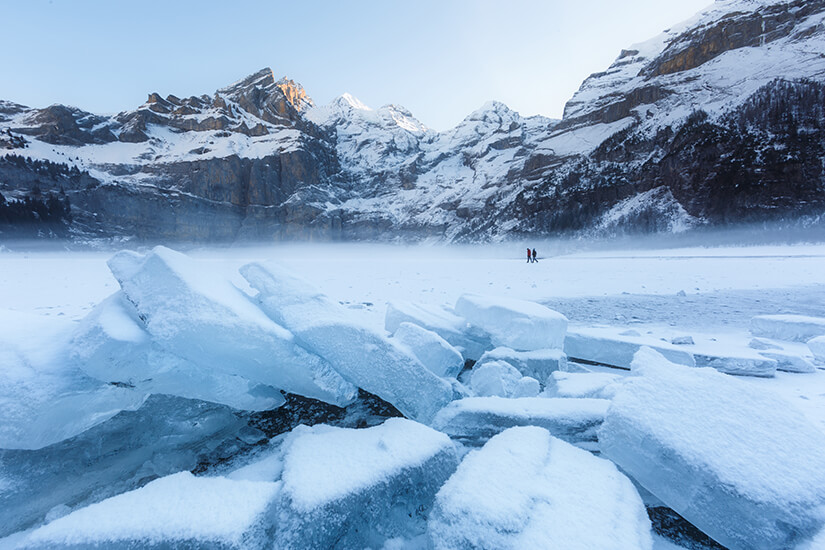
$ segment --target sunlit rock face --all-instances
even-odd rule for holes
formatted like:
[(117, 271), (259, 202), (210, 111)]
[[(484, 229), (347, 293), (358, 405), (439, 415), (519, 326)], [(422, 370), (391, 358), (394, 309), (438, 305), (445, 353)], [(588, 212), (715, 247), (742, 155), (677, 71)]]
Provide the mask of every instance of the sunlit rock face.
[(0, 130), (4, 154), (33, 159), (28, 162), (0, 158), (3, 197), (21, 200), (37, 186), (44, 195), (63, 189), (72, 203), (72, 216), (58, 221), (75, 235), (193, 240), (364, 239), (438, 239), (450, 241), (494, 240), (523, 235), (612, 235), (630, 232), (679, 232), (702, 226), (772, 220), (791, 221), (820, 214), (825, 206), (825, 174), (820, 160), (825, 154), (825, 57), (825, 0), (722, 0), (649, 40), (623, 49), (612, 66), (587, 78), (565, 107), (563, 120), (521, 116), (500, 102), (488, 102), (451, 129), (436, 133), (398, 104), (371, 109), (347, 93), (325, 106), (316, 106), (301, 85), (266, 68), (209, 95), (182, 98), (152, 92), (139, 108), (108, 117), (58, 105), (36, 110), (7, 102), (0, 103)]

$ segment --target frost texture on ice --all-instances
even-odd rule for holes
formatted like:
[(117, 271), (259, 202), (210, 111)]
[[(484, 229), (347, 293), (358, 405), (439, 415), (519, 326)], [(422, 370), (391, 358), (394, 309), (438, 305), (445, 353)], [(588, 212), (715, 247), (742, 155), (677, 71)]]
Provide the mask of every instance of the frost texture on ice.
[(779, 315), (764, 315), (756, 316), (751, 319), (750, 326), (751, 333), (755, 336), (798, 342), (805, 342), (814, 337), (825, 335), (825, 318), (813, 317), (798, 315), (783, 314)]
[(559, 349), (545, 349), (530, 351), (518, 351), (505, 347), (499, 347), (484, 353), (479, 360), (476, 367), (490, 361), (505, 361), (514, 367), (524, 376), (528, 376), (537, 379), (543, 384), (554, 371), (563, 371), (567, 369), (567, 355)]
[(139, 489), (116, 496), (73, 512), (32, 532), (21, 546), (25, 548), (78, 548), (99, 547), (103, 548), (178, 547), (240, 549), (268, 547), (266, 527), (274, 513), (270, 508), (279, 492), (280, 483), (231, 480), (221, 477), (196, 477), (188, 472), (182, 472), (153, 481)]
[(119, 291), (102, 302), (82, 320), (73, 338), (71, 356), (85, 373), (99, 380), (145, 393), (157, 393), (215, 402), (246, 410), (266, 410), (282, 405), (285, 399), (276, 388), (252, 382), (243, 377), (205, 368), (168, 351), (154, 341), (123, 292)]
[(551, 436), (546, 430), (534, 426), (509, 429), (493, 438), (483, 448), (471, 452), (439, 492), (428, 525), (430, 544), (435, 550), (557, 548), (569, 550), (650, 550), (652, 546), (649, 521), (641, 499), (633, 485), (613, 464)]
[(0, 449), (38, 449), (74, 436), (110, 418), (125, 409), (134, 410), (144, 402), (145, 394), (129, 388), (119, 387), (91, 378), (66, 361), (71, 329), (67, 323), (7, 310), (0, 310), (0, 325), (5, 328), (0, 336)]
[(817, 362), (821, 364), (825, 365), (825, 336), (821, 336), (819, 337), (813, 338), (808, 341), (807, 344)]
[(825, 436), (788, 402), (768, 392), (710, 369), (690, 369), (670, 363), (657, 352), (647, 348), (639, 352), (633, 364), (635, 376), (628, 377), (617, 391), (599, 433), (599, 445), (604, 454), (666, 504), (721, 544), (733, 549), (762, 549), (790, 547), (815, 534), (825, 523)]
[(597, 441), (597, 430), (603, 421), (610, 401), (599, 399), (571, 399), (538, 397), (509, 399), (498, 397), (472, 397), (453, 401), (438, 414), (433, 424), (435, 428), (455, 438), (472, 443), (480, 443), (509, 428), (517, 426), (539, 426), (548, 430), (555, 436), (572, 443), (592, 443)]
[(455, 378), (464, 367), (464, 359), (458, 350), (436, 333), (409, 322), (402, 322), (392, 337), (404, 346), (406, 346), (419, 361), (437, 376)]
[(489, 297), (466, 294), (457, 299), (455, 311), (473, 325), (482, 329), (489, 334), (494, 345), (498, 347), (507, 347), (521, 351), (563, 348), (568, 320), (564, 315), (534, 302), (512, 299)]
[(577, 328), (568, 331), (565, 341), (564, 350), (568, 357), (572, 359), (578, 359), (628, 369), (636, 352), (643, 346), (653, 347), (672, 362), (689, 366), (695, 366), (695, 361), (692, 354), (671, 344), (662, 342), (658, 345), (651, 342), (652, 339), (639, 336), (617, 334), (593, 328)]
[(345, 405), (354, 399), (357, 389), (347, 382), (324, 360), (299, 346), (291, 333), (268, 317), (243, 293), (226, 278), (182, 254), (160, 246), (144, 256), (124, 250), (112, 257), (108, 265), (152, 340), (166, 351), (194, 364), (201, 370), (242, 377), (250, 381), (339, 405)]
[(620, 374), (600, 373), (577, 373), (554, 371), (546, 384), (545, 394), (551, 397), (574, 398), (592, 398), (611, 399), (615, 394), (616, 387), (614, 383), (623, 378)]
[(430, 371), (406, 349), (383, 335), (354, 321), (340, 305), (335, 303), (310, 285), (273, 263), (252, 263), (241, 268), (241, 273), (253, 288), (259, 292), (258, 299), (263, 310), (276, 322), (290, 329), (302, 345), (324, 358), (349, 382), (388, 401), (406, 416), (426, 423), (431, 420), (435, 413), (452, 399), (452, 390), (449, 384)]
[(489, 336), (482, 331), (474, 327), (470, 327), (465, 319), (442, 307), (403, 301), (392, 301), (387, 304), (385, 320), (385, 329), (391, 333), (395, 333), (402, 322), (409, 322), (436, 333), (461, 351), (464, 358), (478, 360), (484, 352), (492, 347)]
[(453, 445), (446, 435), (410, 420), (395, 418), (373, 428), (357, 430), (320, 426), (296, 428), (285, 440), (282, 447), (283, 469), (281, 476), (283, 488), (278, 505), (279, 515), (275, 548), (364, 548), (376, 544), (380, 547), (382, 539), (423, 533), (425, 516), (438, 490), (456, 469), (458, 461)]

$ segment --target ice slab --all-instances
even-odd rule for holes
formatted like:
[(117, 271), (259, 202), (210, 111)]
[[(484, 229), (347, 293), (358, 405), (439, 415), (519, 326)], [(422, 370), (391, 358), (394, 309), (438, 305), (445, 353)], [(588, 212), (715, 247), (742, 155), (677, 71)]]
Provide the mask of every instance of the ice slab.
[(692, 369), (673, 364), (651, 349), (642, 349), (632, 364), (637, 376), (629, 376), (617, 391), (599, 433), (599, 444), (603, 453), (662, 501), (715, 540), (732, 549), (791, 548), (820, 530), (825, 522), (825, 436), (788, 402), (772, 393), (710, 369)]
[(469, 325), (466, 320), (453, 312), (443, 307), (404, 301), (392, 301), (387, 304), (385, 320), (385, 329), (394, 334), (402, 322), (409, 322), (430, 330), (438, 334), (453, 346), (459, 349), (465, 359), (478, 360), (484, 352), (492, 347), (489, 337), (486, 333)]
[(813, 354), (816, 361), (820, 364), (825, 364), (825, 336), (819, 336), (821, 337), (812, 338), (806, 343)]
[(804, 373), (811, 373), (816, 371), (816, 367), (811, 361), (804, 357), (782, 351), (762, 351), (760, 354), (777, 362), (776, 369), (787, 372)]
[(504, 361), (490, 361), (473, 367), (470, 378), (470, 387), (476, 396), (490, 396), (511, 397), (517, 388), (522, 377), (521, 373), (511, 365)]
[(204, 463), (215, 463), (251, 447), (239, 438), (248, 428), (246, 422), (227, 406), (163, 395), (151, 395), (137, 411), (124, 411), (74, 437), (38, 450), (0, 450), (0, 537), (35, 526), (43, 522), (50, 510), (67, 505), (72, 507), (85, 506), (138, 487), (152, 479), (195, 468)]
[(650, 524), (641, 500), (631, 481), (611, 463), (551, 436), (546, 430), (535, 427), (511, 428), (494, 437), (482, 448), (468, 454), (455, 473), (439, 492), (428, 525), (429, 543), (435, 550), (556, 548), (570, 550), (611, 550), (652, 549)]
[(402, 322), (392, 337), (397, 341), (407, 347), (419, 361), (437, 376), (455, 378), (463, 368), (465, 362), (460, 352), (436, 333), (409, 322)]
[(154, 341), (123, 292), (119, 291), (102, 302), (82, 320), (74, 335), (70, 353), (72, 358), (86, 374), (104, 382), (146, 393), (159, 393), (221, 403), (237, 409), (254, 410), (267, 410), (284, 404), (284, 398), (276, 388), (252, 382), (246, 378), (202, 367), (169, 351)]
[(241, 272), (253, 288), (259, 292), (258, 299), (263, 310), (275, 321), (291, 330), (302, 345), (324, 358), (349, 382), (391, 403), (406, 416), (426, 423), (432, 419), (436, 412), (452, 399), (451, 385), (430, 371), (406, 349), (383, 335), (354, 321), (345, 310), (310, 285), (273, 263), (252, 263), (241, 268)]
[(344, 406), (355, 398), (356, 388), (346, 381), (321, 358), (298, 345), (291, 333), (268, 317), (242, 292), (212, 266), (201, 264), (175, 251), (159, 246), (146, 255), (123, 251), (112, 257), (108, 265), (152, 340), (168, 352), (195, 364), (199, 369), (245, 378), (249, 381)]
[(489, 333), (493, 344), (498, 347), (508, 347), (516, 350), (525, 351), (548, 349), (562, 349), (568, 322), (565, 316), (538, 303), (520, 300), (464, 294), (458, 300), (455, 307), (456, 313), (463, 317), (470, 323)]
[(742, 348), (734, 350), (723, 351), (719, 354), (711, 355), (700, 353), (694, 353), (694, 357), (697, 367), (711, 367), (725, 374), (761, 377), (774, 377), (777, 369), (778, 361), (769, 357), (765, 354), (756, 352), (747, 348)]
[(397, 418), (372, 428), (357, 430), (321, 426), (296, 428), (285, 440), (282, 448), (283, 466), (281, 477), (283, 489), (278, 505), (279, 518), (274, 547), (279, 548), (353, 548), (380, 547), (383, 539), (424, 533), (424, 520), (437, 491), (456, 469), (458, 461), (453, 445), (447, 436), (413, 421)]
[(659, 352), (672, 362), (689, 366), (695, 366), (693, 355), (682, 347), (663, 342), (656, 343), (655, 339), (629, 334), (620, 334), (615, 329), (592, 327), (577, 327), (568, 331), (565, 340), (564, 351), (571, 360), (576, 359), (622, 368), (629, 369), (635, 353), (643, 346), (651, 347)]
[(38, 449), (72, 437), (110, 418), (125, 409), (133, 410), (143, 404), (145, 393), (95, 380), (66, 360), (72, 327), (70, 322), (0, 309), (0, 326), (4, 327), (0, 340), (0, 449)]
[(196, 477), (188, 472), (182, 472), (150, 482), (142, 488), (119, 495), (78, 510), (33, 531), (19, 547), (29, 549), (111, 548), (116, 549), (155, 547), (182, 548), (261, 549), (269, 547), (267, 535), (276, 513), (271, 507), (279, 492), (280, 483), (232, 480), (221, 477)]
[(590, 398), (611, 399), (615, 393), (615, 382), (622, 379), (623, 375), (606, 373), (577, 373), (556, 371), (552, 373), (547, 382), (545, 392), (548, 397), (576, 398)]
[(752, 317), (750, 325), (751, 333), (755, 336), (798, 342), (805, 342), (814, 337), (825, 335), (825, 318), (782, 314), (784, 315), (763, 315)]
[(517, 351), (504, 347), (499, 347), (485, 353), (479, 360), (477, 366), (489, 361), (505, 361), (516, 368), (523, 376), (527, 376), (537, 379), (543, 384), (553, 371), (563, 371), (567, 369), (567, 355), (559, 349), (548, 349), (529, 351)]
[(438, 414), (433, 424), (435, 428), (455, 438), (468, 442), (478, 444), (509, 428), (517, 426), (539, 426), (548, 430), (555, 436), (572, 443), (592, 443), (597, 441), (597, 430), (603, 420), (610, 401), (599, 399), (573, 399), (534, 397), (529, 398), (471, 397), (452, 402)]

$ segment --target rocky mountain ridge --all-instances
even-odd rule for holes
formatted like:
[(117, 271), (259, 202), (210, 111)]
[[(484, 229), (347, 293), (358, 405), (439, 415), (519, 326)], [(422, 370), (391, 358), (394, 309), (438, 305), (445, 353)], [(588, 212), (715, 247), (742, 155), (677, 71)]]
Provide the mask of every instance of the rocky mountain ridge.
[[(499, 102), (489, 102), (448, 132), (431, 131), (402, 106), (388, 105), (373, 111), (347, 93), (325, 106), (315, 106), (301, 85), (264, 69), (210, 95), (182, 99), (153, 93), (139, 108), (107, 118), (60, 105), (38, 110), (0, 101), (0, 191), (7, 202), (22, 201), (37, 186), (41, 193), (64, 194), (72, 206), (68, 230), (77, 236), (125, 236), (148, 240), (343, 239), (422, 239), (467, 241), (565, 233), (608, 234), (639, 231), (681, 231), (698, 226), (821, 215), (825, 208), (823, 84), (825, 73), (825, 0), (720, 0), (693, 18), (623, 52), (607, 70), (590, 76), (566, 105), (563, 120), (521, 116)], [(73, 171), (52, 176), (41, 167), (46, 162), (64, 164)]]

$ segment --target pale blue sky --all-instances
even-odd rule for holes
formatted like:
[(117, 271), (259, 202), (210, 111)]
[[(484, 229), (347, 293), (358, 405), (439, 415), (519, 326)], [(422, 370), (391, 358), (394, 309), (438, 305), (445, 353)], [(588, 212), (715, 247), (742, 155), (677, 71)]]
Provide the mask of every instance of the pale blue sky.
[(102, 114), (131, 109), (143, 103), (150, 92), (183, 96), (208, 94), (266, 66), (301, 83), (316, 103), (325, 103), (347, 91), (374, 109), (389, 102), (405, 106), (423, 123), (438, 130), (450, 128), (489, 99), (502, 101), (523, 114), (560, 117), (564, 104), (588, 74), (606, 69), (622, 49), (653, 36), (707, 6), (711, 0), (469, 0), (347, 1), (293, 0), (289, 2), (142, 0), (138, 2), (109, 0), (2, 0), (4, 54), (0, 55), (0, 97), (37, 108), (60, 102)]

